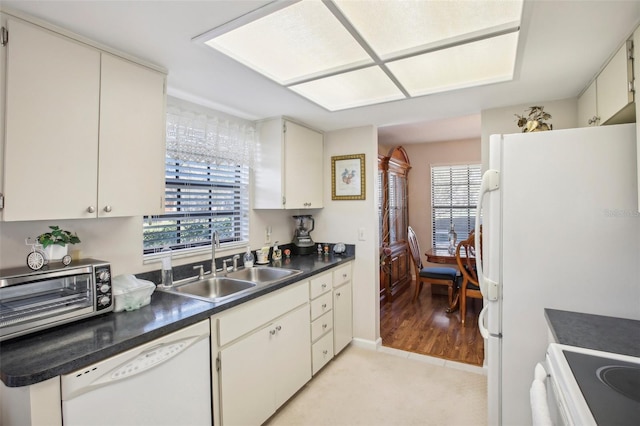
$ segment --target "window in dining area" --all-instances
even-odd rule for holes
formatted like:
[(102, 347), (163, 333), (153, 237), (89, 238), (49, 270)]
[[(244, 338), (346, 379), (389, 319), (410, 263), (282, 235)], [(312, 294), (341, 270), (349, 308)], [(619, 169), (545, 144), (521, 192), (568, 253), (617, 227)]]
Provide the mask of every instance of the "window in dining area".
[(432, 236), (433, 249), (448, 249), (448, 236), (452, 223), (457, 234), (457, 242), (466, 239), (475, 226), (475, 217), (482, 174), (480, 164), (464, 164), (460, 165), (432, 166), (431, 173)]

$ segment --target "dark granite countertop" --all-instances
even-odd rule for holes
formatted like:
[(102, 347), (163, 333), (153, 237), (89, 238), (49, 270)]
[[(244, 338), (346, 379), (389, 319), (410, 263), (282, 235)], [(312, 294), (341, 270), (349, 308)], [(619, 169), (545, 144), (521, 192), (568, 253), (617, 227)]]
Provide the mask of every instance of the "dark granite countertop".
[(326, 256), (309, 255), (305, 256), (296, 256), (270, 264), (279, 267), (302, 270), (303, 273), (283, 282), (263, 287), (255, 292), (228, 299), (222, 302), (214, 303), (159, 290), (153, 293), (150, 304), (135, 311), (104, 314), (28, 335), (0, 342), (0, 379), (9, 387), (27, 386), (59, 375), (68, 373), (145, 343), (205, 319), (215, 314), (330, 269), (355, 258), (351, 253), (343, 256), (332, 255)]
[(640, 358), (640, 321), (620, 318), (550, 309), (545, 309), (545, 315), (556, 342), (561, 344), (632, 356)]

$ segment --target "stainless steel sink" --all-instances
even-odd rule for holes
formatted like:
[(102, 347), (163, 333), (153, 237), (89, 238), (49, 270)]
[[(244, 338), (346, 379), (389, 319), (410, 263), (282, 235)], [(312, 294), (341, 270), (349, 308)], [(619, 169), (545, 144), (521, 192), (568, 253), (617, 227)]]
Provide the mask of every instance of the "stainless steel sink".
[(249, 281), (260, 284), (271, 283), (301, 274), (303, 271), (299, 270), (278, 268), (274, 267), (264, 267), (243, 268), (226, 274), (226, 278), (231, 278)]
[(201, 297), (215, 301), (219, 301), (225, 298), (253, 289), (258, 284), (254, 282), (226, 277), (210, 277), (208, 278), (174, 286), (172, 291), (179, 293)]
[(279, 282), (303, 273), (301, 270), (287, 269), (272, 267), (262, 267), (243, 268), (222, 275), (214, 276), (198, 279), (197, 277), (189, 278), (174, 283), (173, 287), (165, 291), (168, 291), (216, 302), (221, 301), (230, 297), (253, 291), (265, 285), (272, 284)]

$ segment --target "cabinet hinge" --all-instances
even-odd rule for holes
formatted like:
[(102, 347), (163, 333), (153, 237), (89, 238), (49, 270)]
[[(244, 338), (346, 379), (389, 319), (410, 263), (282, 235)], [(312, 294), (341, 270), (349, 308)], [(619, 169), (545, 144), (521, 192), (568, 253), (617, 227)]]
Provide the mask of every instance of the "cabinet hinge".
[(286, 197), (283, 196), (282, 199), (282, 205), (285, 206), (286, 204)]
[(8, 32), (7, 28), (3, 26), (1, 29), (0, 34), (0, 43), (2, 46), (6, 46), (8, 43)]
[(632, 93), (636, 92), (635, 91), (635, 80), (633, 80), (628, 83), (628, 91)]
[(217, 357), (216, 360), (216, 370), (218, 373), (221, 369), (221, 362), (220, 357)]
[(282, 129), (283, 133), (286, 133), (287, 129), (286, 122), (283, 122), (282, 126), (284, 127)]
[(4, 196), (1, 192), (0, 194), (0, 209), (3, 209), (4, 207)]
[(627, 43), (627, 59), (632, 60), (634, 59), (634, 47), (633, 40), (628, 40)]

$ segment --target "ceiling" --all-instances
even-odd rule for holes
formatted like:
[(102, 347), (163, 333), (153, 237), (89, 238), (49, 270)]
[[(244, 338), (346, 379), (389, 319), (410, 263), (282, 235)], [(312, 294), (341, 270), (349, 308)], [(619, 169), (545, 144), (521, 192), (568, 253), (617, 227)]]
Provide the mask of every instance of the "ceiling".
[(287, 116), (324, 131), (367, 125), (378, 126), (380, 142), (400, 144), (463, 139), (480, 137), (480, 110), (577, 97), (613, 53), (640, 22), (640, 1), (581, 0), (525, 1), (514, 81), (460, 90), (334, 112), (330, 112), (227, 57), (191, 39), (270, 2), (253, 0), (180, 1), (54, 1), (2, 0), (3, 7), (29, 14), (123, 52), (156, 64), (168, 70), (169, 94), (199, 103), (217, 110), (251, 120), (277, 116)]

